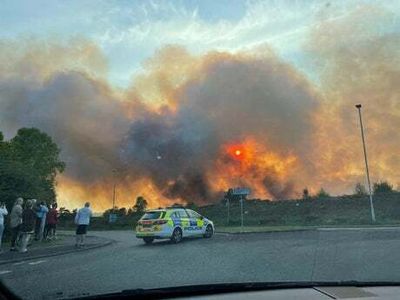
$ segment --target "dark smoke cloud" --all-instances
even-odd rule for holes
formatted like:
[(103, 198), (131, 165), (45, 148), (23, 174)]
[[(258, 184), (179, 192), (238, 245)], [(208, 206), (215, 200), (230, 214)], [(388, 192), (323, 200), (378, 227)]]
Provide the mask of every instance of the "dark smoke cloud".
[(67, 164), (67, 174), (74, 177), (83, 182), (92, 181), (110, 172), (112, 168), (119, 165), (119, 159), (115, 149), (122, 137), (121, 133), (129, 125), (121, 106), (116, 99), (111, 96), (108, 88), (80, 73), (72, 72), (54, 74), (49, 80), (43, 83), (9, 80), (0, 81), (0, 103), (2, 107), (0, 115), (1, 128), (7, 133), (12, 134), (20, 127), (36, 127), (50, 134), (56, 141), (62, 149), (62, 155)]
[[(132, 123), (129, 133), (125, 138), (123, 150), (125, 160), (136, 167), (141, 173), (150, 176), (167, 197), (178, 197), (194, 201), (206, 201), (212, 192), (205, 176), (218, 158), (221, 145), (242, 140), (250, 134), (260, 141), (267, 144), (273, 150), (284, 153), (293, 152), (300, 154), (305, 152), (306, 140), (312, 131), (311, 114), (318, 105), (318, 101), (305, 80), (289, 66), (280, 62), (274, 57), (257, 58), (250, 56), (239, 57), (216, 54), (212, 54), (204, 59), (201, 79), (193, 73), (193, 78), (179, 90), (175, 96), (178, 104), (177, 110), (173, 112), (167, 110), (162, 113), (149, 113)], [(280, 179), (272, 179), (273, 175), (272, 171), (264, 180), (266, 192), (277, 198), (288, 196), (292, 192), (291, 185), (281, 187)], [(258, 172), (268, 172), (268, 170), (254, 170)]]
[[(117, 169), (119, 178), (125, 182), (149, 178), (165, 198), (205, 203), (213, 199), (217, 191), (212, 189), (209, 174), (217, 172), (229, 177), (225, 170), (214, 170), (215, 164), (221, 154), (221, 146), (233, 142), (239, 142), (250, 135), (273, 150), (283, 154), (292, 153), (300, 156), (306, 152), (306, 140), (313, 130), (310, 116), (319, 103), (306, 80), (287, 64), (281, 62), (269, 52), (265, 55), (212, 53), (203, 57), (184, 56), (185, 67), (180, 70), (178, 81), (162, 85), (158, 92), (167, 99), (166, 104), (142, 98), (152, 92), (135, 90), (117, 94), (101, 76), (97, 77), (86, 69), (104, 68), (99, 58), (94, 62), (84, 53), (82, 58), (75, 48), (96, 50), (82, 42), (82, 45), (47, 47), (43, 53), (37, 50), (37, 45), (18, 50), (18, 55), (12, 58), (14, 64), (22, 67), (10, 73), (10, 69), (3, 69), (0, 78), (0, 127), (9, 138), (21, 127), (37, 127), (51, 135), (62, 149), (62, 158), (67, 164), (66, 176), (84, 186), (106, 181), (112, 176), (112, 170)], [(274, 178), (274, 172), (255, 167), (256, 176), (247, 174), (264, 185), (266, 194), (276, 198), (290, 195), (290, 191), (281, 178)], [(181, 48), (171, 47), (160, 51), (151, 65), (161, 85), (160, 77), (175, 76), (169, 71), (162, 71), (163, 61), (175, 53), (185, 53)], [(3, 46), (2, 58), (7, 59), (8, 48)], [(78, 59), (85, 68), (77, 68), (74, 63)], [(140, 84), (150, 90), (149, 83), (145, 80)], [(61, 50), (60, 62), (56, 61)], [(148, 80), (154, 80), (150, 72)]]

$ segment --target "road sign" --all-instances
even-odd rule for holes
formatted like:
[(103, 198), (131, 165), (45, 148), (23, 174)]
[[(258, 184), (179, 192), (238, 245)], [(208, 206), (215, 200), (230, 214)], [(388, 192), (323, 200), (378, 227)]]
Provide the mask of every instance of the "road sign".
[(232, 190), (232, 194), (235, 195), (248, 195), (250, 194), (250, 190), (249, 188), (245, 188), (237, 187), (238, 188), (233, 188)]
[(115, 223), (117, 220), (117, 214), (111, 213), (109, 215), (109, 223)]

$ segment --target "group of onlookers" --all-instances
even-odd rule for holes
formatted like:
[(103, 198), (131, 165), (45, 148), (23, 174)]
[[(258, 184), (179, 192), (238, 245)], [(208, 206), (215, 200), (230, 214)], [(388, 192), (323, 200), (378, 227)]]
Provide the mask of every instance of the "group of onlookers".
[[(44, 202), (39, 202), (35, 199), (26, 200), (25, 205), (23, 198), (18, 198), (12, 208), (10, 215), (11, 246), (10, 251), (17, 251), (17, 244), (20, 252), (26, 252), (31, 235), (34, 234), (35, 240), (40, 241), (44, 239), (49, 240), (56, 238), (56, 227), (58, 220), (57, 204), (53, 203), (51, 206), (47, 206)], [(0, 250), (1, 248), (1, 244), (4, 228), (4, 217), (9, 213), (3, 203), (0, 207)]]
[[(10, 215), (11, 246), (10, 250), (15, 251), (26, 252), (30, 238), (33, 234), (36, 241), (51, 240), (56, 238), (56, 230), (58, 219), (57, 203), (54, 203), (48, 206), (45, 202), (39, 202), (35, 199), (30, 199), (25, 202), (25, 206), (23, 198), (18, 198), (12, 208)], [(83, 208), (78, 210), (75, 217), (75, 224), (77, 225), (76, 234), (76, 242), (75, 246), (78, 248), (84, 247), (85, 238), (92, 213), (89, 202), (86, 202)], [(0, 205), (0, 252), (1, 250), (1, 242), (4, 230), (4, 216), (8, 215), (7, 209), (4, 203)]]

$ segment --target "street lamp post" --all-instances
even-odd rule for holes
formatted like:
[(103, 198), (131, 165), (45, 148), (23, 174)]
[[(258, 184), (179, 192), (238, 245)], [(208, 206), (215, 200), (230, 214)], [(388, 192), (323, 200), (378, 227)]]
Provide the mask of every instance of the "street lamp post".
[(115, 205), (116, 191), (116, 171), (115, 169), (111, 172), (113, 172), (113, 199), (112, 210), (114, 213), (115, 209)]
[(243, 232), (244, 220), (244, 218), (243, 213), (244, 215), (243, 206), (244, 202), (243, 195), (240, 195), (240, 199), (241, 211), (241, 232)]
[(368, 163), (366, 147), (365, 142), (364, 132), (362, 118), (361, 111), (362, 105), (358, 103), (355, 107), (358, 109), (360, 122), (361, 132), (363, 147), (365, 161), (366, 171), (367, 180), (369, 192), (371, 218), (374, 223), (376, 221), (374, 208), (373, 201), (371, 186), (370, 180)]
[(229, 197), (224, 198), (226, 199), (227, 211), (227, 224), (229, 227), (230, 219), (230, 201)]

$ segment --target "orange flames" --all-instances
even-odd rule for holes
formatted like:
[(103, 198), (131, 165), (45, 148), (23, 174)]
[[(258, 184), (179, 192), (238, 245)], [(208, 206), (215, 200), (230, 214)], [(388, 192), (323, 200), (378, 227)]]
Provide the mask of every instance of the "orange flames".
[(221, 146), (220, 155), (213, 170), (208, 175), (214, 191), (225, 191), (229, 188), (236, 186), (241, 186), (250, 187), (252, 191), (251, 197), (260, 198), (275, 198), (274, 192), (279, 192), (269, 190), (268, 183), (265, 182), (265, 178), (274, 178), (275, 183), (282, 184), (290, 179), (295, 175), (298, 168), (298, 160), (296, 156), (292, 154), (284, 155), (276, 153), (270, 150), (264, 145), (258, 142), (253, 138), (249, 137), (242, 143), (234, 143)]
[[(88, 201), (91, 203), (95, 210), (101, 212), (111, 208), (113, 204), (113, 188), (114, 184), (111, 179), (108, 181), (93, 183), (95, 184), (85, 185), (79, 182), (72, 180), (65, 176), (61, 176), (58, 181), (57, 196), (61, 206), (66, 206), (70, 208), (78, 208)], [(156, 186), (148, 179), (142, 178), (138, 181), (128, 181), (130, 180), (116, 181), (115, 185), (116, 192), (115, 197), (115, 206), (118, 207), (132, 208), (135, 203), (135, 199), (139, 196), (143, 196), (147, 201), (150, 208), (164, 207), (176, 203), (181, 204), (186, 203), (180, 199), (175, 199), (172, 201), (162, 196), (162, 191), (158, 190)]]

